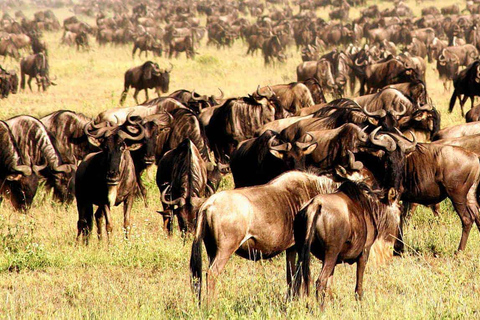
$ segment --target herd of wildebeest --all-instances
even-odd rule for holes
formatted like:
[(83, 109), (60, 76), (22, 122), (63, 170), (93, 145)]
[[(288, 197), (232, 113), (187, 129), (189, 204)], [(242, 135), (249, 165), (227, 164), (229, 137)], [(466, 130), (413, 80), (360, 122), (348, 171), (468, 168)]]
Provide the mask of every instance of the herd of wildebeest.
[[(181, 89), (170, 93), (169, 84), (175, 60), (164, 70), (152, 60), (127, 70), (119, 107), (101, 112), (95, 118), (63, 109), (38, 119), (23, 114), (0, 122), (2, 145), (0, 156), (1, 191), (15, 209), (27, 212), (41, 182), (52, 191), (53, 198), (64, 204), (76, 201), (79, 216), (77, 239), (88, 243), (95, 217), (99, 238), (112, 232), (111, 207), (123, 204), (125, 237), (129, 235), (132, 206), (135, 197), (147, 198), (141, 174), (152, 165), (157, 165), (156, 181), (160, 194), (164, 227), (170, 234), (175, 216), (181, 231), (194, 234), (190, 264), (193, 290), (201, 299), (202, 275), (202, 242), (208, 254), (207, 291), (211, 297), (218, 276), (233, 253), (252, 260), (272, 257), (286, 251), (288, 292), (293, 296), (309, 290), (311, 253), (324, 263), (316, 284), (317, 296), (322, 300), (337, 263), (357, 263), (356, 294), (361, 297), (364, 270), (370, 253), (387, 258), (403, 251), (403, 227), (408, 213), (416, 204), (427, 205), (438, 215), (440, 202), (448, 197), (461, 220), (462, 232), (458, 250), (464, 250), (473, 223), (480, 229), (479, 197), (480, 169), (480, 106), (474, 106), (474, 97), (480, 94), (480, 2), (468, 1), (463, 9), (457, 4), (439, 9), (433, 6), (422, 9), (422, 17), (414, 17), (410, 8), (399, 0), (383, 12), (375, 5), (360, 10), (360, 18), (349, 19), (349, 7), (365, 5), (365, 1), (339, 0), (299, 0), (292, 4), (281, 0), (209, 1), (98, 1), (86, 0), (72, 8), (77, 15), (64, 19), (62, 45), (76, 45), (78, 50), (89, 50), (89, 37), (95, 37), (99, 46), (133, 44), (135, 50), (169, 58), (182, 52), (192, 60), (201, 48), (202, 37), (207, 36), (207, 44), (226, 49), (238, 40), (248, 45), (247, 56), (261, 50), (267, 68), (283, 68), (286, 47), (295, 45), (303, 61), (296, 69), (297, 82), (254, 87), (248, 96), (226, 98), (221, 89), (216, 96)], [(32, 21), (17, 10), (14, 17), (4, 13), (1, 23), (0, 54), (17, 60), (22, 52), (34, 51), (20, 60), (21, 90), (35, 78), (39, 92), (54, 84), (50, 78), (48, 47), (41, 34), (62, 29), (52, 10), (36, 12)], [(465, 101), (470, 97), (472, 108), (466, 115), (467, 123), (440, 129), (440, 114), (429, 97), (425, 80), (427, 56), (444, 82), (446, 92), (453, 82), (450, 113), (459, 99), (462, 114)], [(0, 87), (3, 98), (18, 91), (17, 73), (2, 69)], [(232, 173), (236, 189), (216, 192), (223, 175)], [(329, 22), (315, 15), (318, 7), (331, 8)], [(123, 107), (130, 87), (134, 88), (135, 107)], [(96, 16), (96, 27), (80, 20), (84, 15)], [(138, 104), (138, 92), (145, 90), (146, 102)], [(158, 98), (148, 99), (148, 89), (155, 88)], [(68, 5), (59, 0), (49, 4)], [(349, 90), (352, 98), (344, 98)]]

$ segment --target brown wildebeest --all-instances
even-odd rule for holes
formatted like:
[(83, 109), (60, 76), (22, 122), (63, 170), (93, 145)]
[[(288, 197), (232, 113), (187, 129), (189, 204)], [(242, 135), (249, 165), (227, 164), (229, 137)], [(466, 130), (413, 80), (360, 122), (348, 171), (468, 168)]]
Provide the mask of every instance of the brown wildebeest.
[(297, 263), (294, 290), (298, 295), (303, 279), (305, 293), (309, 295), (310, 273), (310, 252), (322, 261), (322, 269), (316, 284), (317, 301), (319, 298), (323, 309), (325, 292), (333, 275), (336, 264), (346, 262), (350, 264), (357, 263), (356, 293), (360, 299), (363, 293), (363, 276), (372, 245), (378, 240), (393, 243), (397, 236), (401, 213), (398, 192), (389, 192), (385, 197), (381, 197), (378, 191), (372, 191), (366, 184), (347, 181), (341, 185), (336, 193), (330, 194), (321, 194), (312, 199), (295, 217), (294, 226), (295, 246), (299, 256)]
[(331, 179), (297, 171), (290, 171), (264, 185), (225, 191), (212, 195), (200, 208), (198, 214), (195, 236), (193, 243), (190, 264), (193, 288), (200, 302), (202, 281), (202, 269), (201, 242), (204, 241), (209, 259), (209, 268), (207, 272), (207, 301), (211, 300), (214, 294), (216, 279), (223, 270), (231, 255), (235, 253), (246, 259), (257, 260), (263, 258), (271, 258), (286, 250), (287, 268), (287, 282), (290, 289), (295, 259), (293, 228), (293, 219), (303, 204), (319, 193), (331, 192), (335, 190), (337, 186)]

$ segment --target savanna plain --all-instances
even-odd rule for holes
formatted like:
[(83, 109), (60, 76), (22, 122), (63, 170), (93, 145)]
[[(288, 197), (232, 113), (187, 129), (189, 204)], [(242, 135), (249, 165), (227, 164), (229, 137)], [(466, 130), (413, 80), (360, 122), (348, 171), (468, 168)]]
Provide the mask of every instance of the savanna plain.
[[(277, 319), (281, 318), (370, 319), (395, 319), (480, 318), (480, 240), (478, 230), (473, 229), (465, 252), (454, 254), (460, 238), (461, 223), (448, 200), (441, 204), (441, 216), (435, 217), (429, 209), (420, 206), (412, 214), (405, 229), (406, 254), (381, 265), (368, 264), (365, 278), (363, 302), (356, 301), (354, 294), (355, 267), (343, 264), (337, 267), (331, 294), (322, 313), (313, 296), (295, 301), (286, 301), (285, 258), (283, 254), (271, 260), (253, 262), (234, 256), (228, 263), (217, 284), (217, 298), (211, 305), (199, 307), (190, 288), (189, 263), (192, 235), (183, 236), (176, 230), (170, 238), (162, 228), (162, 217), (155, 211), (160, 209), (159, 193), (154, 180), (156, 167), (146, 172), (144, 179), (148, 189), (148, 207), (138, 198), (132, 210), (133, 226), (129, 240), (122, 235), (122, 207), (113, 208), (114, 231), (109, 244), (93, 239), (88, 247), (75, 242), (77, 215), (76, 205), (64, 206), (51, 202), (51, 197), (41, 190), (35, 199), (32, 209), (26, 214), (13, 211), (6, 200), (0, 206), (0, 318), (121, 319), (144, 318), (222, 318)], [(72, 47), (61, 46), (60, 41), (62, 32), (45, 33), (43, 37), (48, 46), (51, 74), (57, 77), (58, 85), (43, 93), (24, 91), (0, 101), (0, 119), (7, 119), (21, 113), (40, 117), (59, 109), (67, 109), (93, 116), (106, 109), (117, 107), (122, 90), (124, 71), (145, 61), (131, 56), (132, 45), (99, 47), (90, 37), (91, 50), (78, 52)], [(204, 39), (195, 60), (186, 60), (183, 53), (179, 59), (149, 58), (168, 68), (170, 60), (174, 66), (171, 76), (170, 91), (184, 88), (202, 93), (217, 94), (219, 86), (227, 96), (242, 96), (254, 91), (258, 85), (285, 83), (296, 81), (295, 68), (301, 62), (300, 53), (290, 46), (287, 63), (265, 68), (261, 55), (246, 57), (247, 46), (238, 39), (230, 49), (207, 47)], [(445, 92), (433, 64), (427, 64), (427, 90), (442, 115), (442, 127), (464, 122), (457, 108), (451, 115), (446, 110), (451, 92)], [(405, 1), (418, 17), (422, 7), (434, 4), (442, 7), (455, 1), (421, 2)], [(67, 8), (53, 10), (60, 21), (74, 14)], [(29, 5), (21, 8), (29, 19), (41, 8)], [(19, 63), (9, 58), (2, 65), (8, 69), (19, 68)], [(233, 188), (232, 178), (228, 175), (222, 182), (221, 189)], [(322, 264), (313, 258), (313, 276), (317, 277)], [(393, 5), (388, 1), (378, 2), (380, 9)], [(358, 16), (358, 8), (351, 8), (350, 17)], [(80, 16), (81, 20), (94, 24), (93, 18)], [(130, 92), (126, 105), (133, 106), (134, 102)], [(317, 15), (327, 17), (329, 11), (318, 10)], [(367, 5), (378, 3), (367, 0)]]

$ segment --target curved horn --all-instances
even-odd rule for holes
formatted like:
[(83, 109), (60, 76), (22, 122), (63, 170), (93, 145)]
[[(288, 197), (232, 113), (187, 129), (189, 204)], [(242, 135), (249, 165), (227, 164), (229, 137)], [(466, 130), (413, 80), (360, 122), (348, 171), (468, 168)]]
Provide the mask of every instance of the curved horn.
[(260, 91), (260, 85), (258, 85), (256, 92), (256, 94), (260, 97), (262, 97), (267, 98), (267, 97), (261, 94)]
[(369, 136), (369, 138), (372, 143), (373, 144), (378, 146), (383, 147), (388, 151), (393, 151), (397, 148), (396, 147), (395, 141), (391, 137), (387, 135), (383, 135), (382, 138), (384, 139), (378, 139), (376, 136), (381, 127), (377, 127)]
[(192, 89), (191, 96), (194, 101), (203, 101), (201, 96), (197, 97), (199, 98), (195, 97), (195, 88), (193, 91)]
[[(93, 121), (91, 121), (85, 125), (84, 129), (84, 133), (88, 136), (95, 138), (99, 138), (103, 136), (106, 132), (111, 130), (112, 128), (107, 126), (106, 123), (106, 122), (101, 123), (101, 124), (105, 123), (105, 126), (101, 126), (95, 125), (94, 126)], [(91, 128), (92, 126), (93, 130)]]
[(403, 152), (406, 154), (413, 152), (416, 148), (417, 143), (416, 136), (413, 131), (409, 130), (410, 135), (411, 133), (412, 139), (413, 140), (408, 139), (398, 128), (395, 128), (395, 129), (401, 137), (408, 141), (410, 143), (409, 147), (404, 141), (400, 140), (398, 141), (398, 145), (402, 151)]
[(420, 110), (425, 111), (429, 111), (433, 110), (433, 107), (429, 104), (425, 104), (422, 106), (418, 106), (417, 109)]
[(354, 62), (356, 66), (361, 67), (366, 65), (367, 63), (367, 62), (365, 59), (362, 64), (359, 64), (358, 62), (358, 58), (356, 58)]
[(397, 117), (401, 117), (401, 116), (405, 115), (405, 114), (407, 110), (406, 106), (402, 103), (401, 104), (402, 109), (399, 111), (397, 111), (393, 109), (390, 112), (391, 114)]
[(213, 97), (214, 100), (221, 99), (225, 98), (224, 97), (224, 92), (219, 88), (218, 88), (221, 94), (220, 97), (214, 96)]
[(314, 138), (310, 133), (306, 133), (305, 138), (304, 140), (309, 142), (295, 142), (296, 146), (301, 149), (305, 149), (309, 147), (313, 144), (315, 143)]
[(359, 171), (359, 170), (363, 169), (363, 163), (359, 161), (355, 161), (355, 157), (353, 153), (349, 150), (347, 151), (349, 158), (349, 165), (351, 169)]
[(275, 146), (271, 145), (273, 144), (273, 140), (277, 137), (275, 136), (274, 136), (269, 139), (268, 144), (269, 149), (282, 152), (283, 151), (290, 151), (292, 146), (291, 145), (289, 142), (285, 143)]
[(373, 111), (371, 112), (366, 109), (366, 107), (361, 107), (362, 111), (368, 116), (373, 117), (377, 117), (384, 118), (386, 115), (386, 111), (384, 109), (380, 109), (376, 111)]
[(357, 134), (359, 135), (357, 135), (360, 141), (365, 143), (366, 142), (368, 141), (368, 134), (367, 136), (366, 131), (368, 127), (368, 125), (361, 129), (361, 131)]
[(166, 200), (166, 194), (171, 188), (171, 186), (169, 184), (161, 194), (161, 201), (166, 204), (169, 205), (178, 205), (179, 207), (183, 207), (185, 204), (185, 199), (182, 197), (180, 197), (174, 200), (170, 201)]
[[(143, 139), (145, 135), (144, 128), (142, 125), (139, 125), (137, 124), (138, 127), (140, 132), (139, 134), (135, 136), (131, 134), (131, 132), (127, 132), (123, 131), (123, 129), (118, 131), (118, 135), (123, 139), (125, 140), (127, 139), (133, 141), (139, 141)], [(130, 131), (128, 127), (126, 129), (129, 131)]]
[[(12, 169), (18, 172), (19, 172), (24, 176), (30, 176), (32, 173), (32, 168), (26, 165), (15, 165)], [(39, 174), (35, 171), (34, 169), (35, 174)], [(41, 169), (43, 170), (46, 166), (45, 164), (45, 167)]]

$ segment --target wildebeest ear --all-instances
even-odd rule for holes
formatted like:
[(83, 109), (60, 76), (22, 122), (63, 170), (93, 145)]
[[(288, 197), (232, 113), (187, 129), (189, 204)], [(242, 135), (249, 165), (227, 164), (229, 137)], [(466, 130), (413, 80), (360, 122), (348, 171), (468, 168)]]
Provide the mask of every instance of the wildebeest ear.
[(142, 143), (136, 143), (132, 144), (128, 146), (128, 150), (133, 151), (140, 149), (143, 145)]
[(275, 150), (271, 149), (269, 150), (272, 155), (280, 159), (283, 159), (284, 154), (282, 152)]
[(396, 198), (397, 196), (397, 192), (394, 188), (390, 188), (388, 192), (388, 200), (389, 202), (393, 202)]
[(102, 146), (101, 145), (101, 141), (98, 139), (94, 138), (90, 136), (88, 136), (88, 142), (92, 145), (98, 147)]
[(338, 164), (335, 168), (335, 170), (336, 174), (342, 178), (348, 179), (348, 175), (346, 170), (343, 166), (339, 165)]
[(214, 170), (215, 168), (215, 164), (211, 162), (209, 162), (206, 164), (206, 168), (208, 172), (210, 172)]

